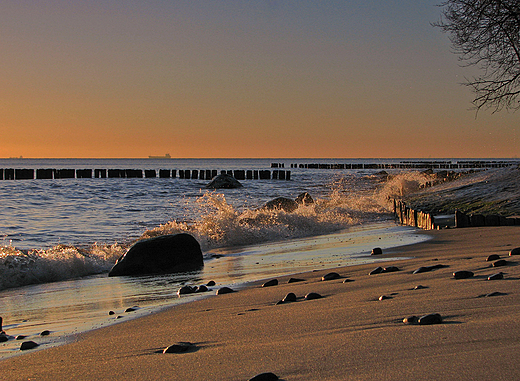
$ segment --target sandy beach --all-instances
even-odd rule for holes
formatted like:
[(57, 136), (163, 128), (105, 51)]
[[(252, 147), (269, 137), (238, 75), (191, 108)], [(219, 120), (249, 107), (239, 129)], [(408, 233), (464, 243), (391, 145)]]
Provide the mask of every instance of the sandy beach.
[[(385, 251), (381, 257), (410, 257), (406, 260), (382, 262), (382, 267), (397, 266), (400, 271), (368, 275), (376, 266), (372, 264), (324, 270), (278, 278), (279, 284), (270, 288), (256, 284), (234, 293), (209, 297), (196, 302), (179, 305), (162, 312), (79, 335), (69, 344), (28, 353), (2, 361), (0, 378), (8, 380), (238, 380), (247, 380), (260, 373), (271, 372), (286, 381), (301, 380), (511, 380), (520, 379), (518, 356), (520, 349), (520, 256), (508, 256), (509, 250), (520, 246), (520, 227), (469, 228), (422, 232), (433, 237), (431, 241)], [(426, 315), (432, 313), (441, 314), (442, 324), (424, 325), (402, 323), (405, 317)], [(162, 353), (165, 348), (179, 342), (188, 342), (192, 344), (185, 353)], [(497, 254), (507, 261), (506, 266), (495, 268), (487, 256)], [(454, 279), (452, 273), (460, 270), (473, 271), (475, 276), (467, 279)], [(297, 302), (275, 304), (291, 291), (297, 296)], [(413, 275), (420, 266), (444, 265), (431, 271)], [(321, 277), (333, 270), (342, 278), (322, 282)], [(312, 300), (302, 299), (309, 292), (319, 293), (323, 298)], [(486, 280), (489, 276), (503, 271), (504, 280)], [(290, 277), (303, 279), (297, 283), (287, 283)]]

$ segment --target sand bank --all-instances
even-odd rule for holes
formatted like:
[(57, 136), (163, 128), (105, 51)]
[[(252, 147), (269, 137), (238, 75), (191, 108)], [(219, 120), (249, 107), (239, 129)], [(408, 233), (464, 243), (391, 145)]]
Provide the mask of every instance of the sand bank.
[[(401, 271), (368, 276), (375, 264), (332, 269), (341, 275), (342, 279), (321, 282), (321, 277), (332, 270), (322, 270), (295, 276), (305, 281), (287, 284), (288, 277), (278, 278), (280, 285), (264, 288), (256, 285), (232, 294), (221, 295), (178, 306), (162, 312), (77, 336), (72, 343), (11, 358), (1, 362), (1, 377), (11, 380), (89, 380), (96, 379), (129, 380), (246, 380), (261, 372), (272, 372), (284, 380), (432, 380), (449, 379), (470, 380), (507, 380), (520, 379), (518, 356), (520, 352), (520, 256), (507, 257), (510, 249), (520, 246), (520, 227), (486, 227), (426, 232), (435, 239), (419, 244), (395, 249), (384, 254), (389, 257), (408, 256), (412, 259), (382, 264), (397, 266)], [(439, 312), (444, 323), (433, 325), (405, 325), (402, 318)], [(162, 349), (177, 342), (191, 342), (194, 346), (190, 351), (178, 354), (163, 354)], [(485, 258), (495, 253), (508, 261), (507, 267), (495, 268)], [(476, 274), (470, 279), (454, 280), (451, 273), (458, 270), (470, 270)], [(427, 273), (412, 274), (419, 266), (446, 265)], [(297, 302), (275, 305), (289, 292), (296, 293)], [(314, 300), (302, 300), (308, 292), (320, 293), (324, 298)], [(487, 277), (500, 271), (504, 273), (504, 280), (487, 281)], [(501, 293), (495, 296), (482, 296), (493, 292)], [(384, 300), (378, 300), (381, 295), (389, 296)], [(343, 284), (345, 277), (353, 281)], [(425, 287), (415, 290), (417, 284)]]

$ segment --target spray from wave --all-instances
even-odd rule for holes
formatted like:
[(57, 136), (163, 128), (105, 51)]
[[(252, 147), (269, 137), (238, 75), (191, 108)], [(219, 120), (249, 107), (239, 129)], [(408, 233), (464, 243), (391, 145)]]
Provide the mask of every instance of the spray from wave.
[(167, 234), (188, 233), (196, 237), (201, 244), (203, 252), (217, 248), (248, 245), (327, 234), (339, 231), (353, 225), (390, 219), (393, 198), (424, 186), (428, 179), (423, 173), (415, 172), (413, 173), (402, 173), (392, 177), (372, 175), (362, 177), (355, 175), (341, 177), (326, 185), (329, 189), (326, 196), (300, 206), (294, 212), (287, 212), (281, 209), (258, 208), (254, 209), (246, 208), (242, 210), (228, 203), (224, 194), (209, 191), (197, 199), (191, 209), (198, 209), (197, 217), (189, 221), (180, 221), (174, 220), (147, 231), (142, 235), (141, 239)]
[(87, 250), (85, 250), (72, 246), (59, 245), (46, 250), (38, 250), (22, 251), (10, 246), (0, 247), (0, 290), (27, 285), (66, 280), (106, 272), (111, 268), (119, 256), (124, 253), (124, 248), (116, 244), (104, 246), (94, 245)]
[[(194, 201), (186, 201), (186, 205), (192, 217), (183, 221), (173, 220), (145, 232), (139, 239), (148, 238), (161, 235), (185, 232), (191, 234), (199, 241), (204, 252), (217, 248), (241, 246), (328, 234), (359, 224), (384, 220), (390, 218), (392, 199), (420, 188), (428, 181), (428, 177), (418, 172), (404, 172), (391, 177), (383, 175), (369, 175), (361, 176), (356, 174), (339, 177), (326, 184), (327, 191), (312, 203), (301, 205), (291, 213), (278, 209), (254, 208), (234, 206), (227, 201), (225, 195), (217, 192), (207, 192)], [(128, 245), (115, 244), (109, 245), (93, 245), (87, 248), (80, 248), (73, 246), (59, 245), (49, 249), (22, 251), (10, 246), (0, 246), (0, 290), (8, 288), (70, 279), (108, 272), (118, 258), (126, 252)]]

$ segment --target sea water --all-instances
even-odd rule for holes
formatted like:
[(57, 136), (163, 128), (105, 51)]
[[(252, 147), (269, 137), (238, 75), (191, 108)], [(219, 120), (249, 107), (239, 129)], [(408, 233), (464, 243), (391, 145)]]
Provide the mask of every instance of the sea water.
[[(204, 188), (210, 180), (170, 178), (18, 180), (0, 180), (0, 315), (4, 320), (4, 328), (11, 337), (22, 334), (46, 347), (63, 342), (72, 334), (153, 312), (160, 308), (202, 296), (196, 295), (179, 298), (175, 292), (184, 284), (202, 284), (214, 279), (219, 286), (226, 285), (238, 288), (247, 282), (300, 272), (376, 261), (369, 253), (373, 247), (389, 248), (418, 242), (426, 238), (411, 228), (396, 226), (391, 216), (392, 198), (403, 194), (410, 183), (420, 184), (428, 180), (418, 171), (387, 170), (391, 179), (379, 170), (344, 170), (289, 168), (290, 164), (308, 163), (312, 160), (226, 159), (177, 159), (163, 160), (141, 159), (96, 160), (74, 159), (0, 159), (0, 168), (146, 169), (259, 170), (270, 169), (271, 163), (287, 162), (284, 169), (291, 170), (291, 180), (244, 180), (243, 188), (217, 191)], [(139, 277), (107, 277), (107, 272), (137, 238), (188, 231), (201, 243), (206, 265), (199, 272)], [(291, 213), (261, 209), (262, 205), (276, 197), (295, 198), (303, 192), (308, 192), (316, 201)], [(0, 356), (4, 358), (19, 353), (19, 342), (11, 340), (0, 345)], [(359, 162), (364, 160), (328, 159), (320, 163)], [(38, 337), (42, 330), (51, 330), (51, 336)], [(397, 162), (394, 160), (365, 160), (365, 162)], [(128, 307), (134, 307), (132, 312), (124, 312)]]

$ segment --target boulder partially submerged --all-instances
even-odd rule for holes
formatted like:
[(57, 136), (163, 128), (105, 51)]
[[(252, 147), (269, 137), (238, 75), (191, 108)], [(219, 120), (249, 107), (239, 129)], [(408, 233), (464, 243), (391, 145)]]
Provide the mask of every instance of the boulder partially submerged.
[(300, 206), (310, 205), (314, 203), (312, 196), (306, 192), (301, 194), (294, 200), (284, 197), (278, 197), (272, 200), (267, 202), (262, 208), (268, 210), (282, 210), (288, 213), (295, 211)]
[(109, 276), (140, 275), (151, 274), (162, 274), (197, 270), (203, 267), (203, 257), (200, 245), (194, 237), (185, 233), (171, 235), (165, 235), (139, 241), (132, 246), (124, 256), (120, 257), (109, 273)]
[(221, 174), (216, 176), (212, 179), (212, 180), (207, 186), (206, 184), (206, 188), (211, 189), (232, 189), (239, 188), (243, 187), (243, 185), (231, 175), (227, 174)]

